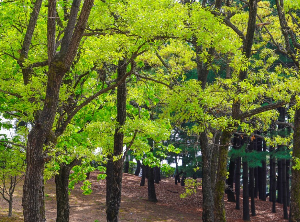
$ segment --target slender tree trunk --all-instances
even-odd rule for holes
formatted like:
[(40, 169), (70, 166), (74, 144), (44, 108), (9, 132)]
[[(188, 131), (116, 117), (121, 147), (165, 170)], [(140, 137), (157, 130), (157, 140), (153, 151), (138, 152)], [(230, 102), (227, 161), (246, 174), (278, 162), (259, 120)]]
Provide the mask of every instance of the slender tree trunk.
[[(295, 222), (299, 222), (300, 220), (300, 170), (292, 168), (292, 173), (291, 194), (291, 214), (290, 221)], [(293, 163), (292, 165), (296, 166), (295, 158), (299, 159), (300, 157), (300, 110), (298, 107), (295, 112), (294, 121), (294, 125), (293, 146)]]
[(211, 169), (211, 183), (213, 195), (214, 195), (215, 186), (216, 182), (217, 170), (218, 164), (219, 146), (219, 142), (221, 133), (218, 131), (217, 131), (214, 136), (214, 142), (212, 154)]
[(154, 180), (156, 184), (160, 184), (159, 183), (161, 180), (160, 171), (160, 167), (154, 167)]
[(142, 175), (141, 179), (140, 186), (145, 186), (146, 171), (146, 166), (145, 165), (141, 165), (142, 171)]
[(276, 213), (276, 184), (277, 186), (276, 177), (276, 170), (275, 165), (276, 167), (276, 161), (275, 157), (272, 157), (272, 184), (271, 183), (272, 187), (272, 193), (269, 195), (272, 195), (272, 212), (275, 213)]
[(69, 164), (62, 163), (59, 170), (59, 174), (55, 175), (56, 192), (57, 212), (57, 217), (56, 222), (68, 222), (69, 220), (69, 208), (70, 210), (69, 201), (69, 177), (71, 169), (76, 165), (80, 164), (80, 160), (75, 159)]
[(235, 173), (236, 171), (235, 178), (235, 185), (236, 201), (236, 209), (239, 210), (240, 208), (240, 185), (241, 169), (241, 157), (237, 157), (236, 160), (236, 168)]
[(286, 161), (284, 158), (282, 161), (282, 176), (283, 192), (282, 197), (283, 195), (283, 207), (284, 219), (288, 219), (287, 202), (287, 192), (288, 190), (286, 180)]
[(136, 176), (139, 176), (141, 167), (141, 164), (140, 160), (137, 160), (137, 167), (135, 173)]
[(248, 164), (247, 160), (243, 158), (243, 220), (248, 221), (250, 221), (249, 206), (249, 193), (248, 176)]
[(281, 159), (277, 161), (278, 169), (278, 175), (277, 186), (278, 194), (277, 201), (278, 203), (282, 203), (283, 202), (283, 198), (281, 197), (283, 197), (282, 193), (283, 195), (282, 178), (282, 162), (283, 160)]
[[(119, 206), (120, 208), (121, 198), (122, 177), (123, 157), (122, 159), (123, 145), (124, 133), (119, 129), (125, 124), (126, 118), (126, 82), (124, 82), (118, 86), (117, 91), (117, 121), (119, 125), (116, 127), (114, 137), (114, 146), (113, 155), (109, 155), (109, 159), (107, 164), (106, 191), (106, 206), (107, 222), (118, 222)], [(120, 60), (118, 64), (118, 71), (117, 69), (118, 76), (117, 80), (120, 80), (126, 73), (127, 64), (125, 60)], [(117, 158), (117, 160), (114, 160), (113, 157)]]
[[(260, 196), (261, 200), (266, 201), (266, 190), (267, 182), (266, 184), (267, 178), (267, 173), (266, 158), (264, 158), (264, 160), (262, 162), (261, 177), (260, 176), (261, 182), (261, 186), (262, 186), (261, 190), (261, 194)], [(267, 142), (263, 141), (263, 152), (266, 152), (266, 143)]]
[(256, 215), (255, 210), (255, 194), (254, 190), (255, 192), (254, 181), (254, 174), (255, 168), (250, 168), (249, 173), (250, 171), (250, 188), (251, 204), (251, 215), (254, 216)]
[(9, 202), (8, 200), (9, 205), (9, 208), (8, 217), (11, 217), (12, 215), (13, 201), (13, 196), (12, 193), (9, 197)]
[(230, 160), (229, 169), (229, 176), (227, 182), (227, 197), (229, 202), (235, 202), (235, 197), (233, 189), (234, 172), (235, 166), (235, 161), (232, 157)]

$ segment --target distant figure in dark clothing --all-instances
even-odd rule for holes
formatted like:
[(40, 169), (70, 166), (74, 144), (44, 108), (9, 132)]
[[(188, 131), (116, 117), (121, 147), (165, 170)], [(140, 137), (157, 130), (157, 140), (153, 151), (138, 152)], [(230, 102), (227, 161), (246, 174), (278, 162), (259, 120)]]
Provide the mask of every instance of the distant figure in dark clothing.
[(178, 173), (175, 175), (175, 185), (177, 185), (177, 183), (180, 183), (180, 176), (183, 172), (182, 171)]
[(184, 171), (181, 181), (181, 186), (185, 186), (186, 174)]

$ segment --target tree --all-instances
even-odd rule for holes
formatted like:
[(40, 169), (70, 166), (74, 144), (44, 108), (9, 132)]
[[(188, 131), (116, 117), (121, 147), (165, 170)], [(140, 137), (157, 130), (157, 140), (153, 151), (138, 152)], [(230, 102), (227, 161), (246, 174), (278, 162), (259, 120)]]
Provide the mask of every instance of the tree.
[(17, 145), (17, 143), (12, 143), (16, 145), (13, 145), (5, 142), (6, 141), (1, 140), (0, 145), (1, 152), (0, 153), (0, 189), (0, 193), (3, 199), (8, 202), (9, 207), (8, 208), (8, 217), (12, 216), (13, 201), (13, 197), (16, 186), (23, 178), (25, 170), (25, 151), (23, 145)]

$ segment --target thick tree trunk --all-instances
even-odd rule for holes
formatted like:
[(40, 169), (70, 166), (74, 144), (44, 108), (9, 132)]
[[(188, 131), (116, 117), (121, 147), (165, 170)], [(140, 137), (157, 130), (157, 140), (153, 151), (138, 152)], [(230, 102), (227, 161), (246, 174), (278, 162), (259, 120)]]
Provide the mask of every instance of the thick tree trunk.
[(228, 149), (228, 145), (230, 141), (231, 136), (231, 132), (227, 131), (223, 131), (220, 141), (219, 156), (218, 166), (217, 179), (215, 189), (214, 203), (214, 207), (215, 221), (222, 222), (226, 222), (226, 213), (225, 209), (224, 200), (225, 182), (227, 173), (227, 166), (226, 168), (227, 163)]
[[(292, 173), (291, 194), (291, 212), (290, 221), (295, 222), (299, 222), (300, 220), (300, 170), (292, 168)], [(295, 167), (296, 161), (295, 163), (295, 158), (299, 159), (300, 157), (300, 110), (298, 107), (295, 112), (294, 121), (294, 125), (293, 146), (293, 164)]]
[(68, 190), (69, 180), (70, 168), (64, 164), (63, 163), (60, 167), (59, 174), (55, 175), (56, 192), (57, 212), (57, 217), (56, 222), (68, 222), (69, 220), (69, 207), (70, 209), (69, 202), (69, 193), (68, 195), (69, 188)]
[(154, 177), (154, 169), (151, 167), (147, 168), (149, 169), (148, 180), (148, 200), (152, 202), (157, 202), (156, 194), (155, 190)]
[(278, 171), (278, 175), (277, 186), (278, 194), (277, 201), (278, 203), (282, 203), (283, 199), (282, 197), (283, 197), (282, 193), (283, 195), (282, 179), (282, 162), (283, 160), (281, 159), (277, 161)]
[[(113, 154), (109, 155), (109, 159), (107, 164), (106, 191), (106, 204), (107, 210), (106, 208), (107, 220), (109, 222), (118, 222), (118, 216), (121, 199), (122, 174), (123, 160), (122, 156), (123, 149), (123, 145), (124, 133), (119, 129), (125, 124), (126, 118), (126, 82), (124, 82), (118, 86), (117, 91), (117, 121), (119, 125), (115, 128), (114, 143), (114, 147)], [(125, 60), (120, 60), (118, 66), (118, 80), (120, 80), (126, 73), (127, 64)], [(113, 160), (113, 157), (117, 158), (117, 160)]]
[(211, 162), (212, 154), (209, 148), (207, 136), (205, 132), (204, 132), (200, 134), (200, 144), (202, 153), (203, 169), (202, 189), (203, 199), (203, 207), (202, 220), (205, 222), (213, 222), (214, 220), (214, 203), (212, 186), (211, 175), (212, 175), (211, 168)]
[[(44, 167), (43, 149), (46, 139), (50, 134), (51, 129), (52, 129), (59, 98), (59, 93), (62, 80), (65, 74), (69, 69), (76, 55), (77, 50), (88, 20), (89, 14), (94, 2), (93, 0), (86, 0), (83, 5), (81, 12), (76, 25), (70, 26), (70, 29), (66, 29), (66, 33), (70, 33), (71, 38), (60, 45), (68, 50), (60, 53), (54, 59), (48, 58), (49, 62), (49, 70), (47, 74), (48, 77), (46, 89), (46, 94), (44, 102), (44, 106), (40, 114), (36, 119), (35, 124), (29, 134), (27, 142), (26, 159), (27, 166), (23, 189), (23, 197), (22, 202), (23, 208), (24, 222), (45, 222), (44, 191), (43, 177)], [(50, 46), (52, 36), (55, 32), (49, 32), (50, 26), (48, 23), (48, 46)], [(28, 40), (28, 45), (26, 50), (23, 46), (21, 54), (25, 56), (28, 52), (31, 40)], [(49, 12), (53, 12), (55, 9), (55, 5), (53, 0), (49, 6)], [(38, 15), (39, 12), (34, 9), (32, 15), (36, 13)], [(28, 78), (28, 76), (24, 78), (25, 85)], [(77, 12), (74, 17), (76, 22), (77, 17)], [(48, 51), (53, 50), (48, 47)], [(74, 9), (78, 12), (79, 8)], [(20, 62), (22, 63), (22, 58), (20, 58)], [(27, 44), (24, 40), (24, 45)], [(43, 1), (36, 1), (36, 3)], [(32, 28), (34, 29), (35, 24)]]

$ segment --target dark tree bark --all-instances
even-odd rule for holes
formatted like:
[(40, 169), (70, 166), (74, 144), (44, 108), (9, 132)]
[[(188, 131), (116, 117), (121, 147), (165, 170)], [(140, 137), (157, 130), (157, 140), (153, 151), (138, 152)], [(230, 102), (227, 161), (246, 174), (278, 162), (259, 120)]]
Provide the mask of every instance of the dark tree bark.
[(229, 176), (227, 182), (227, 189), (226, 187), (227, 197), (229, 202), (235, 202), (235, 197), (233, 189), (234, 172), (235, 166), (235, 161), (232, 157), (230, 160), (229, 169)]
[[(108, 156), (107, 170), (106, 185), (106, 206), (107, 222), (118, 222), (118, 216), (121, 199), (122, 176), (123, 158), (121, 157), (123, 150), (123, 145), (124, 133), (119, 129), (125, 124), (126, 118), (126, 100), (127, 96), (126, 87), (126, 82), (124, 82), (118, 86), (117, 91), (117, 119), (118, 125), (115, 130), (114, 139), (114, 148), (113, 153)], [(118, 74), (117, 80), (120, 80), (126, 73), (127, 64), (126, 60), (120, 60), (118, 64), (117, 74)], [(112, 157), (118, 157), (118, 159), (114, 161)]]
[[(75, 28), (71, 30), (66, 30), (64, 31), (73, 33), (72, 37), (69, 42), (64, 44), (68, 44), (68, 49), (65, 53), (61, 53), (53, 58), (49, 66), (48, 76), (44, 106), (33, 127), (28, 136), (26, 158), (27, 166), (23, 189), (23, 197), (22, 201), (24, 218), (24, 222), (42, 222), (45, 220), (44, 199), (44, 186), (43, 182), (44, 160), (43, 148), (47, 138), (51, 132), (58, 103), (60, 87), (64, 76), (69, 69), (74, 59), (88, 19), (90, 11), (93, 5), (93, 0), (88, 0), (84, 2), (82, 10)], [(52, 10), (54, 10), (55, 5), (52, 3)], [(23, 78), (25, 83), (25, 78), (29, 79), (28, 76)], [(51, 36), (47, 41), (51, 41)]]
[(254, 190), (255, 192), (254, 181), (254, 174), (255, 168), (250, 168), (249, 171), (250, 175), (250, 179), (249, 177), (250, 181), (249, 188), (251, 200), (251, 215), (254, 216), (256, 215), (255, 210), (255, 195)]
[[(291, 212), (290, 221), (295, 222), (296, 222), (300, 221), (300, 171), (297, 169), (292, 168), (292, 173), (291, 194)], [(295, 112), (294, 121), (294, 125), (293, 146), (293, 158), (299, 158), (300, 158), (300, 110), (298, 107)], [(293, 165), (295, 165), (296, 164), (295, 159), (293, 159)]]
[(241, 157), (237, 157), (236, 160), (236, 166), (235, 173), (236, 171), (235, 178), (235, 185), (236, 201), (236, 206), (235, 208), (239, 210), (240, 208), (240, 185), (241, 169)]
[(154, 182), (157, 184), (159, 184), (159, 181), (161, 181), (160, 171), (160, 167), (154, 167)]
[(281, 185), (283, 185), (282, 181), (283, 183), (282, 176), (283, 176), (282, 173), (282, 161), (283, 161), (282, 159), (278, 159), (277, 163), (278, 169), (278, 175), (277, 186), (278, 194), (277, 201), (278, 203), (282, 203), (283, 201), (283, 186)]
[(286, 161), (284, 158), (282, 161), (282, 185), (283, 189), (282, 193), (283, 191), (282, 197), (283, 195), (283, 207), (284, 219), (288, 219), (287, 202), (287, 193), (288, 189), (286, 179)]
[(149, 169), (148, 180), (148, 200), (152, 202), (157, 202), (155, 187), (154, 178), (154, 169), (151, 167), (147, 168)]
[[(236, 206), (235, 208), (239, 210), (240, 208), (240, 186), (241, 168), (241, 157), (236, 157), (235, 161), (236, 161), (235, 167), (236, 165), (235, 172), (235, 186), (236, 202)], [(235, 134), (234, 133), (233, 144), (233, 148), (236, 149), (240, 149), (243, 144), (243, 142), (239, 136)]]
[(135, 173), (136, 176), (139, 176), (141, 167), (141, 164), (140, 160), (137, 160), (137, 167)]
[(276, 179), (276, 170), (275, 165), (276, 167), (276, 160), (274, 156), (272, 154), (271, 161), (271, 171), (270, 169), (272, 183), (271, 184), (271, 191), (270, 196), (272, 200), (272, 212), (275, 213), (276, 213), (276, 184), (277, 186)]
[(214, 142), (212, 154), (211, 169), (211, 181), (212, 191), (216, 190), (215, 189), (216, 180), (218, 164), (219, 146), (220, 135), (221, 135), (220, 131), (216, 131), (214, 137)]
[[(262, 167), (260, 169), (260, 177), (259, 175), (260, 181), (260, 185), (259, 198), (264, 201), (266, 201), (266, 188), (267, 182), (266, 184), (267, 178), (267, 171), (266, 160), (264, 157), (264, 160), (262, 162)], [(267, 142), (263, 141), (263, 152), (266, 152), (266, 143)], [(259, 142), (258, 144), (260, 144)]]
[(145, 186), (146, 171), (147, 169), (145, 165), (141, 165), (142, 171), (142, 175), (141, 179), (140, 186)]
[(243, 158), (243, 220), (248, 221), (250, 221), (249, 206), (249, 193), (248, 176), (248, 160)]
[[(256, 215), (255, 210), (255, 199), (254, 201), (255, 195), (255, 183), (254, 178), (255, 180), (254, 174), (255, 168), (251, 167), (249, 170), (249, 192), (251, 200), (251, 215), (254, 216)], [(253, 152), (251, 151), (255, 150), (256, 140), (254, 140), (250, 142), (249, 148), (249, 152)]]
[(70, 207), (69, 202), (69, 186), (68, 188), (69, 182), (69, 177), (71, 169), (76, 165), (80, 164), (80, 160), (76, 159), (69, 164), (62, 163), (60, 166), (59, 173), (60, 174), (55, 175), (56, 193), (57, 213), (57, 217), (56, 222), (69, 222), (69, 211)]
[(211, 176), (211, 163), (212, 153), (209, 148), (206, 132), (204, 132), (200, 134), (200, 144), (202, 152), (203, 170), (202, 188), (203, 200), (203, 209), (202, 220), (207, 222), (214, 221), (214, 210), (213, 212), (214, 207), (214, 203)]

